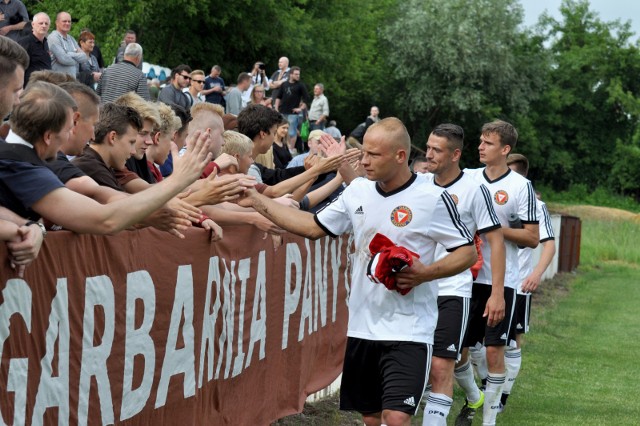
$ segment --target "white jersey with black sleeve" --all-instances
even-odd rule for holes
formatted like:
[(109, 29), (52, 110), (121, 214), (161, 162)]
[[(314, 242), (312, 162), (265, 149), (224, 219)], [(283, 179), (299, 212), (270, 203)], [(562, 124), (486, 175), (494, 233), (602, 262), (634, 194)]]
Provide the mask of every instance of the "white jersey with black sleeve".
[[(549, 240), (554, 240), (555, 238), (554, 232), (550, 220), (550, 216), (545, 203), (537, 199), (536, 200), (538, 217), (539, 219), (539, 233), (540, 243), (543, 243)], [(519, 284), (517, 288), (517, 294), (524, 294), (521, 289), (522, 283), (533, 271), (534, 267), (532, 259), (533, 249), (526, 247), (519, 249), (518, 253), (519, 265)]]
[(448, 193), (428, 182), (418, 179), (414, 173), (407, 183), (392, 192), (384, 193), (376, 182), (361, 178), (354, 180), (336, 200), (315, 215), (316, 222), (329, 236), (336, 236), (349, 231), (353, 231), (355, 248), (349, 304), (348, 336), (370, 340), (410, 341), (432, 344), (438, 315), (437, 298), (438, 287), (432, 283), (423, 283), (404, 295), (369, 280), (366, 271), (370, 259), (369, 244), (376, 233), (383, 234), (396, 244), (419, 254), (421, 263), (429, 264), (434, 261), (437, 242), (451, 252), (459, 247), (472, 244), (472, 235), (460, 219), (455, 204)]
[[(478, 169), (464, 169), (465, 173), (469, 173), (479, 182), (485, 185), (490, 192), (494, 208), (502, 227), (509, 227), (509, 215), (517, 216), (523, 224), (538, 224), (536, 201), (535, 193), (529, 180), (510, 169), (503, 175), (493, 180), (489, 179), (485, 172), (485, 168)], [(519, 272), (518, 249), (515, 243), (505, 239), (505, 271), (504, 286), (516, 290), (519, 284)], [(491, 265), (489, 260), (491, 256), (491, 249), (485, 237), (481, 234), (482, 244), (481, 250), (484, 262), (475, 282), (481, 284), (492, 285)]]
[[(466, 173), (462, 172), (455, 180), (443, 187), (450, 195), (455, 202), (462, 221), (472, 234), (478, 233), (480, 235), (501, 227), (499, 220), (495, 212), (489, 191), (485, 186)], [(471, 297), (473, 280), (470, 269), (454, 276), (437, 280), (439, 291), (439, 296), (450, 296)], [(438, 245), (436, 251), (436, 260), (446, 256), (447, 252), (443, 246)], [(434, 185), (439, 186), (435, 181), (433, 175), (427, 175), (424, 179), (429, 179)]]

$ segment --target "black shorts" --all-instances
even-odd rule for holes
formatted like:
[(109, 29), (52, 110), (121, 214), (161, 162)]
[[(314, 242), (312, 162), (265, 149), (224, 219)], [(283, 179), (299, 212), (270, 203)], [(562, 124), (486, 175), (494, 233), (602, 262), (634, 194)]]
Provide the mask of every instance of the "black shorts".
[(526, 334), (529, 330), (530, 317), (531, 301), (531, 293), (523, 295), (519, 293), (516, 297), (516, 303), (515, 322), (514, 320), (516, 334)]
[(469, 323), (464, 345), (466, 347), (472, 347), (477, 345), (478, 343), (485, 346), (511, 346), (515, 347), (515, 327), (512, 327), (513, 317), (515, 306), (515, 289), (504, 287), (505, 311), (505, 317), (496, 327), (488, 327), (487, 320), (483, 315), (487, 301), (490, 296), (492, 287), (488, 285), (474, 283), (472, 290), (472, 296)]
[(470, 298), (455, 296), (438, 296), (438, 320), (434, 338), (433, 355), (438, 357), (459, 360), (461, 348), (466, 330), (469, 316), (470, 302)]
[(400, 411), (411, 415), (415, 415), (426, 386), (429, 374), (433, 346), (424, 343), (397, 341), (374, 341), (348, 337), (340, 391), (340, 410), (359, 411), (363, 414), (371, 414), (387, 410)]

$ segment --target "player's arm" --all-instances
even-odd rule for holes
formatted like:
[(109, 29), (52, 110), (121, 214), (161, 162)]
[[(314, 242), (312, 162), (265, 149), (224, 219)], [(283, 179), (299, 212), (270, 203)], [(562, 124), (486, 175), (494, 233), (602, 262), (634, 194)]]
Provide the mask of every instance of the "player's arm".
[(313, 214), (306, 212), (290, 208), (270, 199), (264, 195), (260, 194), (254, 189), (248, 189), (245, 193), (239, 204), (246, 207), (251, 207), (283, 229), (298, 235), (311, 239), (317, 239), (327, 234), (316, 222)]
[(539, 227), (537, 223), (525, 223), (522, 228), (503, 228), (504, 238), (509, 241), (515, 243), (519, 246), (532, 248), (536, 248), (539, 242)]
[(550, 264), (556, 252), (555, 242), (552, 238), (541, 243), (542, 245), (542, 252), (538, 263), (532, 272), (522, 283), (522, 292), (534, 292), (538, 287), (541, 281), (542, 276)]
[(490, 258), (492, 277), (491, 294), (486, 304), (483, 317), (487, 317), (488, 326), (495, 326), (504, 319), (505, 311), (504, 288), (504, 281), (506, 265), (506, 256), (503, 235), (503, 228), (497, 228), (485, 233), (485, 237), (491, 249), (491, 254)]

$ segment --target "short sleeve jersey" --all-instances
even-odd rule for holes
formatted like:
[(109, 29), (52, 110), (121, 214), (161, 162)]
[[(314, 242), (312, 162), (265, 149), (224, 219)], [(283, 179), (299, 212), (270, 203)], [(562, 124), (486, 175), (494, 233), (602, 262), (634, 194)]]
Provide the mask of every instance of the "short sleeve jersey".
[[(481, 235), (485, 233), (501, 227), (500, 223), (494, 209), (488, 189), (468, 174), (462, 172), (455, 180), (444, 187), (456, 204), (461, 219), (472, 234), (477, 233)], [(469, 269), (459, 274), (437, 280), (439, 291), (439, 296), (450, 296), (471, 297), (473, 279)], [(437, 245), (436, 259), (442, 259), (447, 253), (443, 246)], [(437, 186), (432, 174), (426, 174), (423, 179), (431, 181)]]
[[(537, 199), (536, 199), (538, 218), (539, 216), (539, 233), (540, 243), (555, 239), (554, 232), (551, 223), (550, 217), (545, 203)], [(521, 287), (523, 281), (532, 273), (534, 268), (532, 256), (534, 249), (526, 247), (519, 250), (518, 254), (519, 264), (519, 283), (517, 288), (518, 294), (522, 294)]]
[(355, 252), (352, 256), (353, 262), (349, 303), (348, 336), (370, 340), (412, 341), (432, 344), (438, 314), (437, 301), (437, 286), (432, 283), (424, 283), (414, 288), (404, 296), (370, 280), (365, 273), (371, 257), (369, 245), (376, 233), (381, 233), (397, 244), (419, 254), (421, 263), (429, 264), (434, 261), (437, 242), (450, 251), (462, 246), (472, 244), (472, 235), (460, 220), (454, 202), (446, 192), (430, 183), (417, 179), (415, 173), (408, 182), (396, 190), (385, 193), (375, 182), (362, 178), (355, 179), (336, 200), (315, 215), (316, 223), (329, 235), (334, 236), (353, 231)]
[[(488, 179), (484, 168), (478, 169), (464, 169), (465, 173), (469, 173), (479, 182), (485, 185), (489, 191), (495, 211), (502, 227), (509, 227), (509, 216), (513, 214), (518, 216), (523, 224), (538, 224), (535, 193), (530, 181), (517, 173), (509, 170), (503, 175), (493, 180)], [(505, 274), (504, 283), (505, 287), (516, 289), (519, 283), (519, 272), (518, 249), (516, 244), (505, 239)], [(484, 235), (480, 235), (482, 242), (482, 255), (485, 260), (475, 282), (480, 284), (491, 285), (492, 279), (490, 262), (486, 260), (491, 258), (491, 250)]]

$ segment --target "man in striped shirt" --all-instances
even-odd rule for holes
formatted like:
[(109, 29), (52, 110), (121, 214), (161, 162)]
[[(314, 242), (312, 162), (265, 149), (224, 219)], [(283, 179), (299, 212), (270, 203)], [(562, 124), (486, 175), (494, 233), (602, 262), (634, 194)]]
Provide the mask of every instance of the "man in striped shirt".
[(111, 102), (127, 92), (135, 92), (145, 100), (149, 102), (150, 96), (145, 75), (138, 67), (143, 55), (142, 47), (136, 43), (131, 43), (126, 46), (123, 61), (112, 65), (105, 69), (98, 84), (97, 91), (101, 98), (101, 103)]

